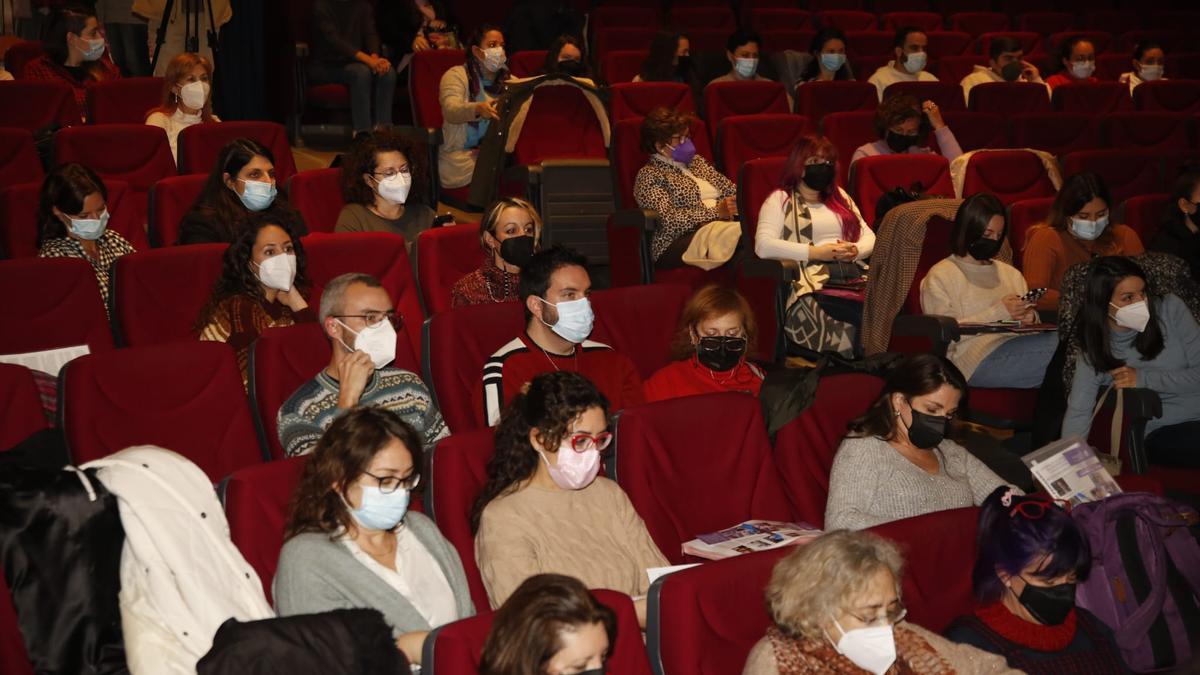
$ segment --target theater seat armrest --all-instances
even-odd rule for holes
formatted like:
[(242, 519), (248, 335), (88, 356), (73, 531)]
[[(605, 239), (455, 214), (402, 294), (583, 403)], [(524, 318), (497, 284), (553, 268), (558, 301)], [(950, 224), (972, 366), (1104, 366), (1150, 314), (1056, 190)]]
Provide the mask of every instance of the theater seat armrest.
[(893, 323), (892, 334), (899, 336), (905, 336), (926, 337), (935, 343), (935, 351), (940, 355), (944, 356), (950, 343), (959, 339), (961, 335), (958, 323), (954, 318), (946, 316), (922, 314), (924, 315), (903, 315), (897, 316)]
[(514, 165), (506, 168), (503, 173), (503, 181), (508, 182), (520, 183), (528, 186), (535, 186), (541, 184), (542, 169), (542, 165)]
[(799, 266), (796, 261), (788, 260), (783, 261), (758, 258), (757, 256), (748, 256), (742, 261), (741, 271), (743, 275), (749, 277), (774, 279), (780, 282), (791, 282), (799, 277)]
[(623, 210), (614, 211), (611, 217), (613, 226), (622, 228), (631, 227), (636, 228), (644, 232), (652, 232), (656, 229), (658, 222), (658, 217), (656, 211), (648, 210), (627, 209)]

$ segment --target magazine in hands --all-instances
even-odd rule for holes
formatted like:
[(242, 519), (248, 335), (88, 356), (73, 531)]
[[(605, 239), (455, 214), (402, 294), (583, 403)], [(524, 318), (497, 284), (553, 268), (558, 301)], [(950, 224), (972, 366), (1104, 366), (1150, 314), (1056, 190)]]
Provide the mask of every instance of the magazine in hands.
[(1082, 503), (1101, 500), (1122, 491), (1094, 451), (1082, 437), (1072, 437), (1053, 442), (1021, 458), (1038, 482), (1053, 498), (1067, 500), (1073, 507)]
[(806, 523), (794, 523), (760, 520), (750, 520), (720, 531), (701, 535), (683, 544), (682, 549), (684, 554), (711, 560), (716, 560), (733, 557), (747, 553), (806, 543), (823, 534), (821, 530)]

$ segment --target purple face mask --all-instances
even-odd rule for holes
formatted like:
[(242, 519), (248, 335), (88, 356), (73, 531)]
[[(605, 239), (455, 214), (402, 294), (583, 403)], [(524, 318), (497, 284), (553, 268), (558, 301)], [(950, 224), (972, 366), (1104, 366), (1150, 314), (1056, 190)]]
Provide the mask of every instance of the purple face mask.
[(690, 163), (696, 154), (696, 148), (691, 138), (685, 138), (679, 145), (672, 149), (671, 158), (675, 161), (684, 164)]

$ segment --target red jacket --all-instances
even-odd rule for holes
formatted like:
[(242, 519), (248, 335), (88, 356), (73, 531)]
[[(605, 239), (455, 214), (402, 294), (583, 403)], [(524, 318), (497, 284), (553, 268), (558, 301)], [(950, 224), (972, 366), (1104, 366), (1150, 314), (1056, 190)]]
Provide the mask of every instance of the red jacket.
[(725, 372), (714, 372), (699, 364), (695, 356), (688, 359), (674, 362), (660, 369), (646, 381), (644, 388), (646, 402), (650, 402), (698, 394), (731, 391), (746, 392), (758, 396), (765, 375), (757, 366), (744, 361), (731, 371)]

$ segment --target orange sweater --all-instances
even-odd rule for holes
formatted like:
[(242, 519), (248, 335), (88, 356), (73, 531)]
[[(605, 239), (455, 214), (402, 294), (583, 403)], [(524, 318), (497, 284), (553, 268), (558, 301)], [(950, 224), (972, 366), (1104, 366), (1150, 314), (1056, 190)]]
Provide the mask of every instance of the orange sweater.
[(1059, 288), (1066, 271), (1073, 265), (1087, 261), (1094, 256), (1121, 255), (1137, 255), (1144, 251), (1143, 244), (1135, 231), (1124, 225), (1112, 225), (1108, 228), (1112, 236), (1104, 236), (1094, 242), (1079, 239), (1067, 232), (1054, 229), (1046, 225), (1037, 225), (1027, 232), (1023, 261), (1023, 274), (1030, 289), (1045, 287), (1049, 289), (1037, 303), (1037, 310), (1056, 311), (1059, 303)]

